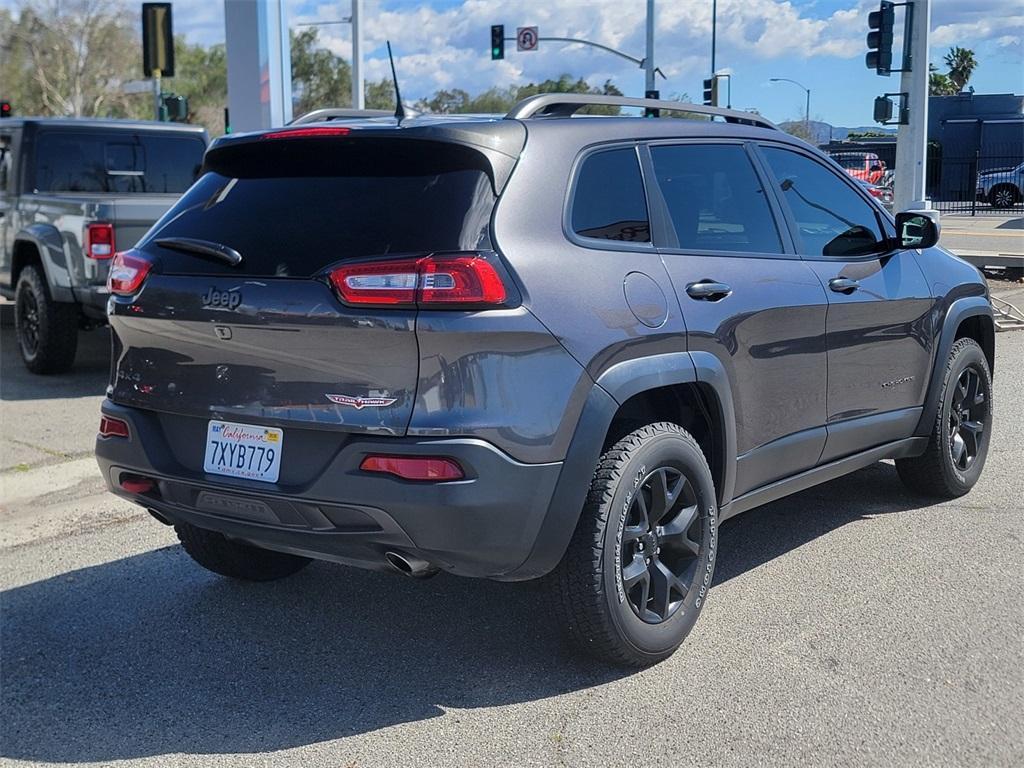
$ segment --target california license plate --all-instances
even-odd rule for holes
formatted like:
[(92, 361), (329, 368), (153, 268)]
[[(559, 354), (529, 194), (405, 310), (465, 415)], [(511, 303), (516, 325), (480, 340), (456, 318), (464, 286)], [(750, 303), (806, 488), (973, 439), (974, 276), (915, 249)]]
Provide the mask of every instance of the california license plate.
[(283, 442), (283, 430), (274, 428), (211, 420), (208, 426), (204, 465), (205, 472), (265, 482), (277, 482), (279, 475)]

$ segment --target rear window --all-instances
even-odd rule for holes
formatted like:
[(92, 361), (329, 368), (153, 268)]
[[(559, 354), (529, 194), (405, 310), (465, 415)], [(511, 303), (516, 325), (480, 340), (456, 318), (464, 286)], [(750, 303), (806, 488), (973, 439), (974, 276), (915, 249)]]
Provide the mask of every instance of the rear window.
[(650, 230), (644, 186), (635, 149), (629, 147), (598, 152), (590, 155), (584, 160), (577, 179), (572, 208), (572, 226), (575, 234), (589, 238), (633, 242), (650, 242)]
[[(489, 223), (495, 200), (491, 182), (476, 153), (422, 142), (412, 157), (407, 146), (382, 146), (364, 140), (362, 147), (327, 148), (313, 155), (284, 152), (280, 144), (265, 145), (266, 155), (257, 159), (248, 148), (248, 161), (212, 162), (212, 167), (157, 224), (140, 247), (159, 261), (161, 272), (175, 274), (242, 274), (258, 276), (309, 277), (335, 262), (362, 257), (490, 248)], [(241, 253), (243, 261), (238, 267), (156, 245), (153, 240), (166, 237), (194, 238), (227, 246)]]
[(113, 131), (108, 133), (63, 131), (47, 131), (37, 138), (34, 189), (39, 192), (113, 193), (118, 194), (147, 193), (182, 193), (195, 181), (202, 163), (205, 145), (201, 138), (126, 131)]

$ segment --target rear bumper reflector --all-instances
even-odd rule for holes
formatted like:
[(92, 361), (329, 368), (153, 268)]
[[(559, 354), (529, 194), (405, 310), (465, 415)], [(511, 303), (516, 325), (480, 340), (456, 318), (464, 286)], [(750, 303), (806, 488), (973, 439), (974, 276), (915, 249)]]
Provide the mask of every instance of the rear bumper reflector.
[(465, 475), (460, 465), (453, 459), (440, 457), (393, 456), (377, 455), (369, 455), (361, 462), (360, 469), (364, 471), (390, 474), (406, 480), (425, 482), (440, 482), (464, 479)]

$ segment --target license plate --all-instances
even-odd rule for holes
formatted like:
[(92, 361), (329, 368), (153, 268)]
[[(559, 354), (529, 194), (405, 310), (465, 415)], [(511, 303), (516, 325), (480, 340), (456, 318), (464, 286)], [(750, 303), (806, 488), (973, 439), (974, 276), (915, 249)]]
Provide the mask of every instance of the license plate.
[(204, 464), (205, 472), (265, 482), (278, 482), (283, 442), (283, 430), (274, 428), (212, 420), (208, 424), (208, 428)]

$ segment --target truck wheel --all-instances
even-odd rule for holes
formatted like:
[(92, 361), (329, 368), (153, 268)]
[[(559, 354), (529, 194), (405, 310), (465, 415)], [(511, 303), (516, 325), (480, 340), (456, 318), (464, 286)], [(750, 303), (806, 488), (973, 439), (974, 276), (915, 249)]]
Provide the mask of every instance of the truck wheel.
[(219, 533), (207, 530), (185, 523), (177, 523), (174, 527), (182, 546), (194, 561), (214, 573), (233, 578), (251, 581), (270, 581), (286, 577), (298, 572), (310, 563), (310, 559), (289, 554), (259, 548), (231, 540)]
[(717, 506), (713, 480), (704, 455), (693, 437), (675, 423), (654, 423), (636, 430), (617, 442), (600, 459), (581, 518), (563, 559), (547, 581), (551, 602), (570, 639), (583, 650), (617, 664), (639, 667), (655, 664), (671, 655), (693, 628), (711, 586), (717, 546)]
[(65, 372), (73, 366), (77, 348), (79, 312), (75, 304), (53, 301), (40, 268), (35, 265), (27, 265), (20, 273), (16, 288), (15, 301), (15, 314), (16, 334), (22, 358), (27, 368), (35, 374), (49, 374)]
[(1019, 194), (1017, 189), (1013, 185), (1007, 184), (997, 185), (990, 193), (989, 198), (991, 207), (1002, 209), (1012, 207), (1018, 200)]
[(923, 495), (947, 499), (955, 498), (965, 494), (976, 484), (984, 465), (990, 440), (992, 420), (992, 381), (987, 360), (977, 342), (969, 338), (962, 338), (954, 344), (945, 369), (938, 409), (927, 449), (922, 456), (896, 460), (896, 469), (901, 479), (908, 488)]

